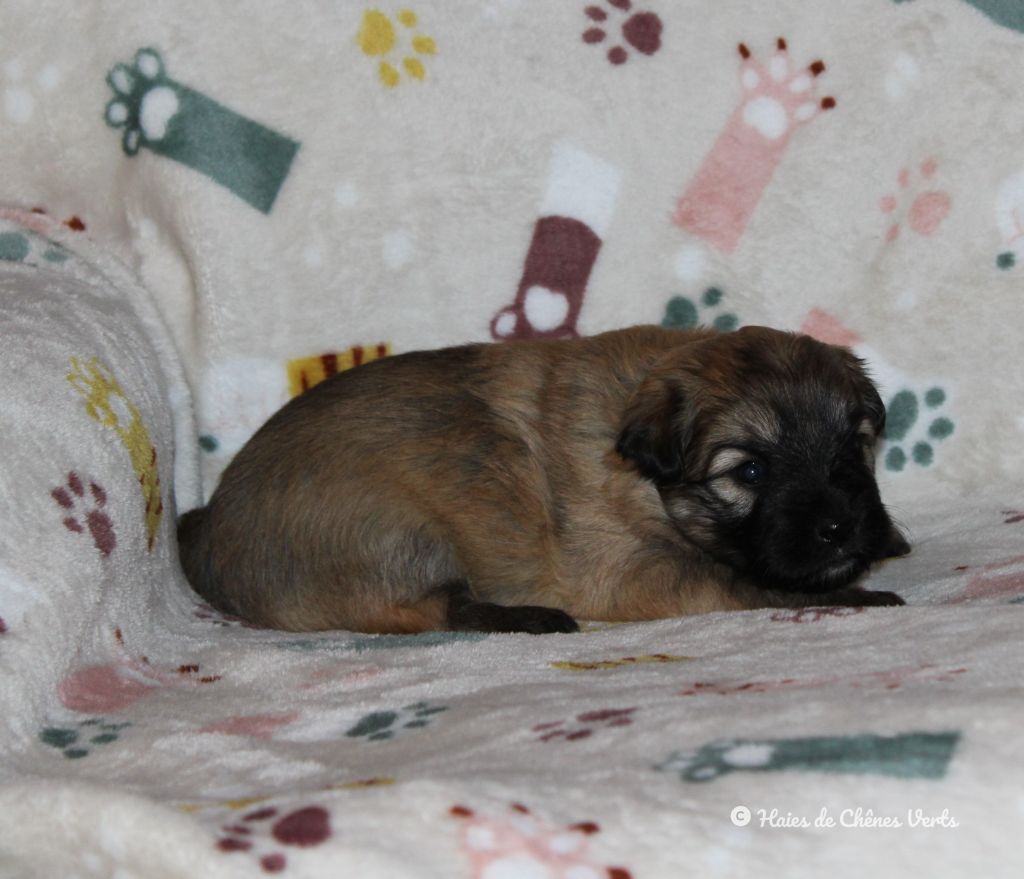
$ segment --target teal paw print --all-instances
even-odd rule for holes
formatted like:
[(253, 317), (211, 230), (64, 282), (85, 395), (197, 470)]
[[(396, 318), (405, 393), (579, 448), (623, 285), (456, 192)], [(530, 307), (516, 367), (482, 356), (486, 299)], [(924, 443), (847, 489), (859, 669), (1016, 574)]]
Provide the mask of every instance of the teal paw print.
[(683, 296), (675, 296), (667, 304), (662, 326), (675, 329), (691, 329), (701, 326), (709, 326), (721, 332), (728, 332), (736, 329), (739, 325), (739, 319), (734, 313), (722, 311), (723, 292), (719, 288), (711, 287), (705, 290), (701, 296), (698, 304)]
[(199, 436), (198, 440), (198, 444), (201, 450), (208, 453), (215, 453), (219, 448), (220, 444), (216, 436), (209, 434), (204, 434)]
[(39, 735), (40, 741), (61, 751), (67, 759), (81, 759), (90, 753), (90, 746), (100, 746), (110, 744), (118, 739), (122, 730), (130, 726), (129, 722), (110, 723), (101, 718), (91, 718), (76, 725), (63, 727), (56, 726), (44, 728)]
[(948, 438), (954, 431), (954, 422), (945, 416), (937, 414), (946, 401), (946, 393), (942, 388), (934, 387), (925, 392), (922, 397), (910, 390), (900, 390), (888, 404), (885, 432), (887, 447), (884, 460), (886, 469), (893, 472), (903, 471), (911, 459), (918, 466), (927, 467), (933, 463), (935, 452), (933, 443)]
[(239, 114), (169, 76), (161, 54), (155, 49), (146, 47), (138, 50), (130, 64), (117, 64), (107, 73), (106, 82), (114, 95), (105, 106), (104, 118), (109, 127), (122, 130), (122, 149), (127, 156), (134, 156), (143, 148), (193, 169), (225, 187), (263, 213), (269, 213), (280, 189), (288, 175), (299, 143)]
[(127, 155), (134, 156), (142, 146), (152, 147), (165, 138), (181, 103), (173, 84), (167, 79), (162, 58), (156, 50), (144, 47), (137, 52), (131, 65), (118, 64), (109, 73), (106, 81), (116, 96), (106, 104), (105, 118), (108, 125), (114, 128), (123, 128), (122, 147)]
[(4, 223), (0, 228), (0, 261), (26, 264), (36, 266), (46, 263), (59, 265), (68, 259), (70, 253), (64, 247), (49, 239), (11, 224)]
[(428, 726), (434, 716), (447, 710), (447, 706), (433, 706), (426, 702), (419, 702), (395, 711), (383, 711), (373, 712), (365, 716), (346, 732), (346, 736), (356, 738), (364, 738), (369, 741), (380, 741), (390, 739), (404, 730), (419, 729)]

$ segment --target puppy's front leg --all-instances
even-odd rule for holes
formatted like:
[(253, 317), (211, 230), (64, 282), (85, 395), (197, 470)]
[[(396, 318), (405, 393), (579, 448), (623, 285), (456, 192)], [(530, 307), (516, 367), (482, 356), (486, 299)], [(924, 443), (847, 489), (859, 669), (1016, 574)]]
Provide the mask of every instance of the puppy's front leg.
[(579, 627), (575, 620), (563, 611), (552, 608), (531, 605), (521, 606), (507, 606), (480, 601), (473, 596), (466, 580), (455, 580), (441, 587), (448, 594), (447, 625), (450, 630), (503, 633), (520, 632), (537, 634), (577, 632)]

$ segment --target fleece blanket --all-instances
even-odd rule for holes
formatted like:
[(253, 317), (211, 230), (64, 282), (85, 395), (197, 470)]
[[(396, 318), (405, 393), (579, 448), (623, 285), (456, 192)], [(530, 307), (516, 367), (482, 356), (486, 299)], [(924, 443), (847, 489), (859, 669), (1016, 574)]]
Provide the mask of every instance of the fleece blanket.
[[(1021, 875), (1024, 578), (1021, 371), (1024, 234), (1024, 10), (1013, 0), (889, 0), (702, 3), (695, 0), (513, 0), (225, 4), (9, 1), (0, 33), (0, 367), (0, 877), (460, 877), (573, 879), (699, 876)], [(292, 634), (256, 630), (202, 605), (181, 577), (174, 540), (175, 516), (206, 498), (228, 460), (276, 407), (329, 375), (396, 352), (465, 342), (582, 335), (633, 323), (717, 327), (770, 323), (854, 347), (879, 381), (890, 415), (877, 466), (884, 496), (911, 534), (915, 553), (879, 568), (868, 585), (901, 592), (908, 607), (745, 612), (627, 625), (585, 625), (581, 634), (544, 636)]]

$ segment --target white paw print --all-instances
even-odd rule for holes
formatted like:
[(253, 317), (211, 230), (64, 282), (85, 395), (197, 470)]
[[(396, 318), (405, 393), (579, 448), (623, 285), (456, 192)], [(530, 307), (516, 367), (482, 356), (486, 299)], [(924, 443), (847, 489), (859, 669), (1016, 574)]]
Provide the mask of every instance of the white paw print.
[(629, 877), (628, 870), (594, 864), (587, 856), (588, 836), (600, 830), (594, 822), (584, 822), (562, 828), (543, 824), (524, 806), (516, 804), (507, 818), (494, 818), (478, 815), (463, 807), (454, 808), (452, 813), (466, 819), (462, 834), (462, 844), (472, 863), (474, 879), (606, 879), (610, 876)]
[(31, 120), (35, 112), (36, 102), (35, 89), (45, 93), (51, 93), (59, 86), (62, 77), (57, 67), (51, 64), (45, 66), (38, 70), (34, 76), (27, 75), (24, 64), (17, 58), (4, 63), (3, 70), (4, 90), (3, 94), (4, 110), (7, 120), (16, 124), (25, 124)]
[(776, 141), (786, 136), (796, 124), (807, 122), (823, 110), (833, 109), (836, 101), (830, 97), (817, 100), (814, 79), (826, 70), (824, 63), (819, 60), (804, 68), (795, 68), (789, 57), (785, 40), (779, 37), (775, 52), (766, 65), (755, 61), (748, 47), (741, 43), (738, 48), (743, 61), (740, 72), (741, 84), (745, 92), (745, 102), (742, 109), (742, 120), (768, 140)]

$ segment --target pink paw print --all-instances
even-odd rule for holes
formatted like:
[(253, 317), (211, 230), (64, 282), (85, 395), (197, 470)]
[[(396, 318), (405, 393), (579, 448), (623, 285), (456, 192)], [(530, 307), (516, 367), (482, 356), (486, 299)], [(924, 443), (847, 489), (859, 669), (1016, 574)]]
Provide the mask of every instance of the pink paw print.
[(64, 527), (74, 533), (82, 533), (88, 530), (96, 547), (103, 556), (109, 556), (116, 545), (116, 537), (112, 521), (104, 511), (107, 501), (106, 492), (101, 486), (91, 480), (88, 484), (88, 497), (85, 485), (80, 477), (73, 471), (69, 473), (65, 484), (51, 491), (51, 497), (65, 512)]
[(453, 806), (450, 811), (451, 816), (464, 820), (461, 836), (462, 847), (470, 860), (474, 879), (503, 876), (529, 877), (533, 879), (632, 879), (630, 871), (621, 867), (607, 867), (596, 864), (587, 857), (588, 837), (600, 832), (600, 827), (592, 821), (581, 822), (564, 827), (545, 825), (532, 815), (527, 807), (517, 803), (511, 806), (511, 814), (503, 818), (494, 818), (477, 815), (470, 809), (460, 805)]
[(817, 60), (806, 67), (797, 67), (791, 62), (785, 39), (778, 38), (774, 55), (764, 64), (756, 61), (745, 44), (739, 43), (741, 97), (714, 144), (678, 202), (672, 219), (676, 224), (726, 253), (735, 250), (765, 190), (782, 160), (793, 133), (802, 125), (837, 105), (833, 97), (817, 98), (815, 81), (825, 70), (824, 62)]
[(745, 93), (742, 116), (744, 122), (768, 140), (775, 141), (785, 137), (797, 124), (809, 121), (821, 111), (834, 108), (836, 103), (833, 97), (816, 98), (814, 79), (825, 71), (825, 64), (818, 59), (805, 68), (794, 67), (789, 56), (785, 39), (778, 38), (776, 51), (766, 65), (757, 62), (746, 45), (741, 42), (737, 48), (743, 60), (740, 70), (740, 81)]
[(220, 675), (201, 675), (199, 664), (183, 664), (173, 673), (156, 668), (146, 656), (133, 656), (128, 654), (121, 629), (117, 628), (114, 633), (116, 655), (114, 661), (105, 664), (88, 666), (77, 670), (63, 679), (57, 688), (62, 705), (76, 712), (96, 714), (106, 714), (120, 711), (160, 688), (182, 688), (195, 685), (217, 683), (220, 679)]
[(997, 600), (1010, 599), (1010, 603), (1021, 603), (1024, 598), (1024, 556), (1017, 556), (974, 569), (969, 566), (961, 566), (956, 569), (961, 572), (972, 571), (972, 575), (965, 589), (947, 603), (956, 604), (979, 600)]
[[(951, 199), (947, 192), (934, 189), (927, 189), (914, 196), (905, 214), (906, 221), (912, 230), (919, 235), (927, 237), (933, 235), (949, 215), (951, 207)], [(897, 175), (897, 181), (900, 191), (898, 195), (886, 194), (879, 202), (880, 210), (887, 215), (894, 214), (899, 206), (909, 198), (912, 190), (919, 190), (935, 176), (938, 166), (934, 158), (928, 158), (921, 162), (917, 170), (921, 183), (914, 184), (914, 173), (908, 168), (902, 168)], [(887, 243), (896, 240), (900, 231), (900, 221), (896, 220), (889, 228), (886, 235)]]

